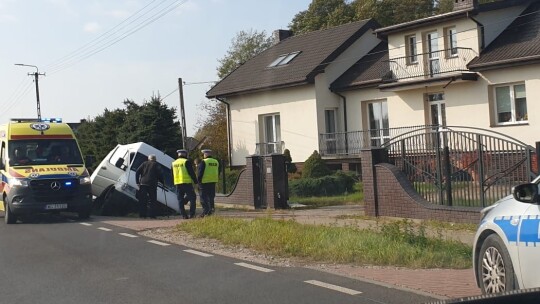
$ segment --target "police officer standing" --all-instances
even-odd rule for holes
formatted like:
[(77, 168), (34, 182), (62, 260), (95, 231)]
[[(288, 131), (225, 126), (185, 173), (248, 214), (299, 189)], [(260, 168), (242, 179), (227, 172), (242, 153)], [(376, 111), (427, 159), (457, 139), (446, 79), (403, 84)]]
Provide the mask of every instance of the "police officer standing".
[[(193, 185), (197, 180), (192, 161), (187, 158), (188, 154), (187, 150), (177, 150), (178, 157), (179, 158), (172, 163), (172, 170), (174, 183), (176, 186), (178, 202), (182, 217), (186, 219), (195, 217), (196, 207), (196, 196)], [(190, 202), (190, 210), (189, 217), (185, 210), (184, 203), (186, 200)]]
[(198, 182), (200, 191), (201, 199), (201, 203), (203, 207), (203, 216), (211, 215), (214, 211), (215, 186), (218, 181), (219, 167), (219, 163), (216, 159), (212, 158), (212, 150), (206, 149), (202, 151), (204, 159), (199, 163), (198, 168)]
[(149, 204), (149, 214), (150, 218), (155, 218), (155, 207), (157, 200), (157, 188), (158, 182), (164, 183), (163, 175), (159, 166), (161, 166), (156, 161), (156, 155), (150, 154), (147, 161), (143, 162), (136, 171), (136, 181), (139, 188), (139, 205), (140, 203), (139, 216), (142, 218), (146, 218), (147, 214), (147, 204)]

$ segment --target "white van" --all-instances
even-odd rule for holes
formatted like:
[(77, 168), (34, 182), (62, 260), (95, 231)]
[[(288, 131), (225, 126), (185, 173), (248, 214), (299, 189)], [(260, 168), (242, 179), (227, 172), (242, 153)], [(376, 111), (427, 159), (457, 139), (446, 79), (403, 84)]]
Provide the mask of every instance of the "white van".
[(162, 204), (164, 208), (160, 208), (164, 212), (173, 210), (179, 213), (179, 208), (171, 170), (171, 165), (174, 159), (157, 149), (143, 142), (123, 145), (117, 145), (102, 161), (91, 175), (92, 194), (97, 197), (95, 201), (95, 205), (102, 210), (104, 215), (124, 215), (130, 212), (137, 212), (137, 201), (136, 194), (137, 186), (135, 178), (137, 169), (142, 163), (148, 159), (148, 155), (152, 154), (156, 155), (156, 160), (161, 166), (164, 178), (164, 184), (158, 186), (157, 197), (157, 201)]

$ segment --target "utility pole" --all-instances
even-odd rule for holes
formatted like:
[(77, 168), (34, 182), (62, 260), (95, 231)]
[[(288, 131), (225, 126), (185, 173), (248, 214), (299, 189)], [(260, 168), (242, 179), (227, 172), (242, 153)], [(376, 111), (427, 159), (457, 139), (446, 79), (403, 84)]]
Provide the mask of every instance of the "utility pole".
[(188, 148), (186, 147), (187, 141), (186, 125), (185, 116), (184, 102), (183, 89), (183, 83), (182, 78), (178, 78), (179, 89), (180, 101), (180, 113), (181, 125), (182, 131), (181, 129), (182, 135), (182, 148), (187, 150)]
[(34, 79), (36, 88), (37, 108), (37, 112), (38, 120), (41, 121), (41, 114), (40, 103), (39, 90), (39, 86), (38, 82), (39, 76), (45, 76), (45, 73), (39, 73), (39, 71), (38, 67), (34, 65), (20, 64), (14, 64), (18, 66), (23, 66), (32, 67), (36, 68), (36, 72), (32, 73), (28, 73), (29, 76), (34, 76)]

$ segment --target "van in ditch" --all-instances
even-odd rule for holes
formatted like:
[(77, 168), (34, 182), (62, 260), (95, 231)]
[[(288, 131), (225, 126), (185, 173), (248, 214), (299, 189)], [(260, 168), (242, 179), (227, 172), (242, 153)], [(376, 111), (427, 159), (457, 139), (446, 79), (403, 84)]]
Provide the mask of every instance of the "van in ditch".
[(122, 145), (118, 145), (112, 150), (107, 155), (91, 175), (92, 193), (96, 196), (95, 207), (100, 210), (103, 215), (125, 215), (130, 212), (137, 212), (137, 184), (135, 179), (136, 171), (141, 164), (148, 159), (148, 155), (152, 154), (156, 155), (156, 161), (161, 165), (161, 169), (164, 177), (164, 184), (158, 184), (157, 201), (162, 205), (158, 207), (158, 211), (162, 214), (167, 214), (175, 212), (179, 212), (179, 208), (172, 176), (171, 165), (174, 159), (163, 152), (143, 142)]
[[(92, 204), (90, 177), (72, 129), (59, 119), (42, 120), (38, 119), (13, 119), (8, 123), (0, 126), (0, 174), (1, 178), (0, 189), (0, 214), (3, 213), (5, 222), (9, 224), (15, 224), (21, 215), (64, 211), (77, 212), (80, 219), (87, 219), (90, 215)], [(86, 165), (91, 165), (88, 157)]]

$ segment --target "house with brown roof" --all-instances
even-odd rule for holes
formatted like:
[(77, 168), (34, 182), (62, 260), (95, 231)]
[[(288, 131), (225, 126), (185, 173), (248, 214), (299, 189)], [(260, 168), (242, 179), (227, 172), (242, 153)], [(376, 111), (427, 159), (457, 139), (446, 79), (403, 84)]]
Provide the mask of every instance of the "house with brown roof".
[(374, 20), (366, 20), (296, 36), (284, 31), (277, 32), (283, 39), (265, 51), (240, 66), (207, 92), (207, 98), (215, 98), (226, 103), (229, 115), (229, 123), (231, 166), (244, 166), (246, 155), (280, 153), (286, 149), (290, 150), (295, 162), (304, 162), (315, 150), (319, 150), (319, 133), (334, 133), (344, 128), (343, 113), (346, 109), (343, 105), (340, 96), (330, 91), (330, 85), (357, 61), (364, 56), (381, 41), (372, 33), (379, 26)]
[[(540, 129), (540, 105), (537, 101), (540, 94), (540, 31), (540, 2), (536, 1), (507, 0), (479, 5), (477, 0), (455, 0), (454, 10), (448, 13), (377, 29), (375, 33), (383, 42), (361, 59), (331, 85), (331, 90), (342, 95), (347, 104), (347, 113), (357, 119), (350, 119), (344, 138), (356, 138), (355, 132), (364, 135), (366, 130), (380, 130), (368, 132), (369, 141), (353, 147), (348, 139), (348, 154), (356, 154), (362, 145), (375, 146), (399, 134), (410, 130), (410, 126), (438, 125), (443, 128), (447, 126), (462, 126), (498, 132), (533, 146), (539, 140), (538, 133)], [(329, 156), (333, 154), (332, 148), (327, 151), (320, 152)]]
[(253, 154), (267, 154), (290, 149), (294, 162), (302, 162), (316, 149), (329, 163), (345, 164), (344, 168), (355, 169), (362, 149), (379, 146), (390, 138), (420, 126), (463, 126), (493, 131), (513, 137), (531, 146), (537, 141), (540, 128), (540, 28), (540, 1), (520, 0), (508, 0), (479, 5), (477, 0), (456, 0), (452, 12), (381, 28), (372, 20), (357, 22), (329, 29), (286, 38), (241, 66), (207, 92), (207, 97), (219, 99), (227, 104), (229, 111), (230, 148), (233, 166), (244, 165), (246, 156)]

